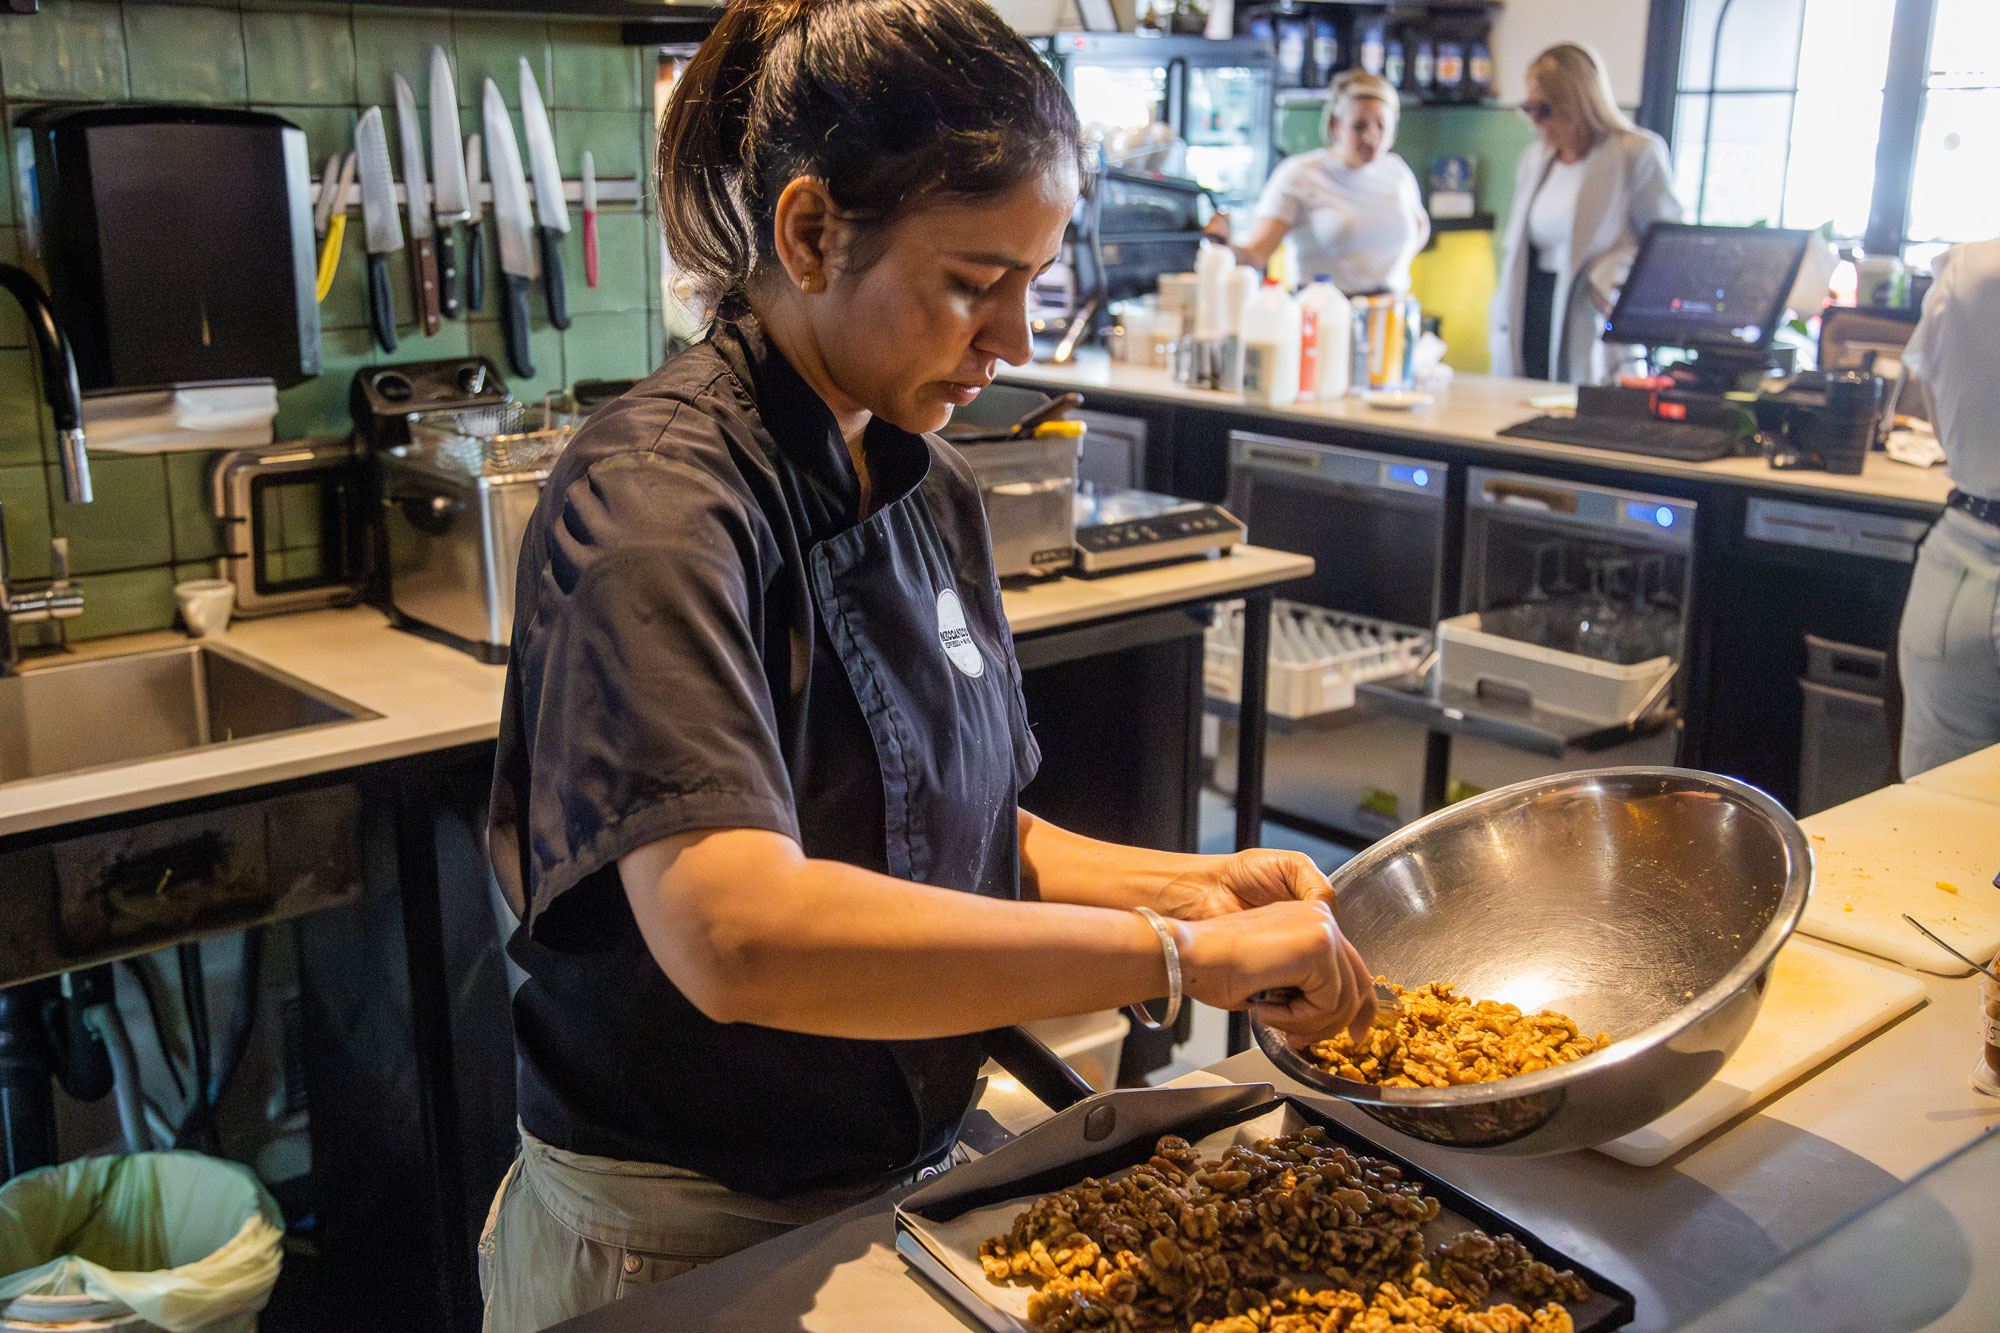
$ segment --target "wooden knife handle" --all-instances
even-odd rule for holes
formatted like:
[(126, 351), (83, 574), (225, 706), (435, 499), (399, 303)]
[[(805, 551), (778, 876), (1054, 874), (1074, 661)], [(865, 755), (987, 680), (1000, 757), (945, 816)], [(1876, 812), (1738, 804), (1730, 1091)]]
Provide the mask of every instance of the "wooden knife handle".
[(414, 273), (425, 336), (434, 336), (441, 327), (440, 299), (437, 261), (432, 238), (413, 238), (412, 248)]
[(387, 269), (386, 252), (371, 252), (367, 258), (369, 298), (371, 319), (378, 342), (385, 352), (397, 351), (396, 314)]
[(524, 276), (508, 273), (503, 270), (501, 274), (502, 285), (500, 315), (510, 369), (518, 376), (531, 379), (536, 373), (532, 358), (528, 296), (530, 280)]
[(457, 249), (454, 236), (454, 224), (449, 221), (438, 221), (435, 238), (439, 287), (439, 303), (442, 316), (447, 319), (458, 319), (462, 313), (459, 291)]
[(472, 312), (483, 309), (484, 289), (485, 251), (483, 240), (483, 224), (475, 219), (467, 227), (467, 285), (466, 308)]

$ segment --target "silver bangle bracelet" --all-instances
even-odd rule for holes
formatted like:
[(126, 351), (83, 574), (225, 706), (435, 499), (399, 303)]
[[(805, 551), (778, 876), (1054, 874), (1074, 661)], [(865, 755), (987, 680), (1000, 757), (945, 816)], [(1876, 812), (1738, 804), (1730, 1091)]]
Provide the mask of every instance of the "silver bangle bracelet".
[(1131, 909), (1151, 926), (1160, 940), (1168, 981), (1168, 1002), (1164, 1019), (1155, 1021), (1141, 1002), (1124, 1006), (1129, 1016), (1145, 1030), (1164, 1030), (1174, 1026), (1183, 1005), (1183, 977), (1177, 943), (1169, 926), (1159, 913), (1146, 906)]

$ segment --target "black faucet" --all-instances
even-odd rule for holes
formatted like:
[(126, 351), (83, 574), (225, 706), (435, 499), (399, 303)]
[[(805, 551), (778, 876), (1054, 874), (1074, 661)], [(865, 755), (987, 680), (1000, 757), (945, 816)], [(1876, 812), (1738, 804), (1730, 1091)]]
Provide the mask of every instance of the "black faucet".
[(0, 285), (13, 295), (22, 308), (39, 353), (43, 379), (43, 391), (57, 429), (66, 498), (71, 504), (91, 502), (92, 490), (81, 411), (81, 396), (74, 360), (66, 338), (39, 283), (30, 273), (16, 266), (0, 263)]
[[(81, 397), (73, 355), (40, 284), (22, 268), (0, 263), (0, 284), (18, 300), (38, 348), (45, 396), (58, 431), (66, 499), (71, 503), (88, 503), (93, 499), (81, 410)], [(11, 588), (6, 551), (4, 519), (0, 519), (0, 675), (14, 673), (20, 660), (12, 629), (16, 623), (72, 618), (82, 611), (82, 594), (69, 582), (67, 541), (61, 538), (52, 542), (52, 578), (47, 587), (30, 594)]]

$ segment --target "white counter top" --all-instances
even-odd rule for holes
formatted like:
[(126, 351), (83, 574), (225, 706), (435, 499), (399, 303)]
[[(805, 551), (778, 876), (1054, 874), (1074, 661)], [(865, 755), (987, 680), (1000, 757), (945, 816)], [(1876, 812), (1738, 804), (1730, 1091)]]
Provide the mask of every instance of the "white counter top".
[(1934, 513), (1942, 508), (1952, 485), (1943, 468), (1919, 469), (1889, 460), (1885, 454), (1871, 451), (1860, 476), (1844, 476), (1824, 472), (1773, 470), (1759, 456), (1695, 463), (1500, 436), (1496, 432), (1539, 413), (1526, 400), (1560, 391), (1564, 386), (1538, 381), (1471, 375), (1457, 375), (1428, 408), (1412, 412), (1376, 410), (1355, 398), (1275, 409), (1247, 402), (1240, 395), (1177, 385), (1166, 371), (1114, 362), (1102, 353), (1085, 353), (1070, 365), (1033, 364), (1004, 372), (1003, 380), (1084, 392), (1088, 409), (1091, 389), (1268, 418), (1270, 431), (1282, 433), (1287, 423), (1338, 426), (1384, 436), (1384, 448), (1420, 448), (1423, 441), (1441, 441), (1519, 457), (1589, 465), (1623, 472), (1736, 484), (1820, 499), (1864, 500)]
[[(394, 629), (380, 611), (359, 607), (235, 621), (223, 635), (211, 640), (379, 715), (169, 755), (140, 762), (0, 785), (0, 836), (368, 765), (496, 738), (505, 668), (482, 664), (464, 652)], [(1025, 634), (1196, 599), (1222, 596), (1303, 576), (1313, 568), (1309, 558), (1242, 546), (1227, 556), (1092, 579), (1063, 578), (1003, 594), (1003, 605), (1015, 634)], [(185, 645), (189, 640), (171, 631), (87, 642), (71, 655), (30, 662), (27, 671), (45, 670), (78, 659)]]

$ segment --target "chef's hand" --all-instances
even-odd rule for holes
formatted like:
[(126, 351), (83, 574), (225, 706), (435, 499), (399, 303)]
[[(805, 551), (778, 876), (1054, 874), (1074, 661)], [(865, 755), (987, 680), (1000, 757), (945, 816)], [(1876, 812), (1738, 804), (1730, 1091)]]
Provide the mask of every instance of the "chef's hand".
[(1201, 920), (1271, 904), (1299, 900), (1334, 904), (1334, 892), (1328, 879), (1307, 856), (1298, 852), (1258, 847), (1215, 859), (1208, 867), (1181, 875), (1163, 888), (1160, 911), (1183, 920)]
[(1221, 242), (1229, 242), (1231, 235), (1231, 226), (1229, 214), (1223, 211), (1218, 210), (1203, 228), (1205, 235)]
[[(1358, 952), (1342, 933), (1326, 900), (1286, 901), (1178, 924), (1185, 993), (1196, 1000), (1227, 1010), (1249, 1009), (1260, 1021), (1284, 1033), (1294, 1045), (1303, 1046), (1347, 1030), (1357, 1042), (1365, 1038), (1374, 1015), (1372, 977)], [(1283, 1002), (1252, 1002), (1250, 998), (1264, 992), (1284, 992)]]

